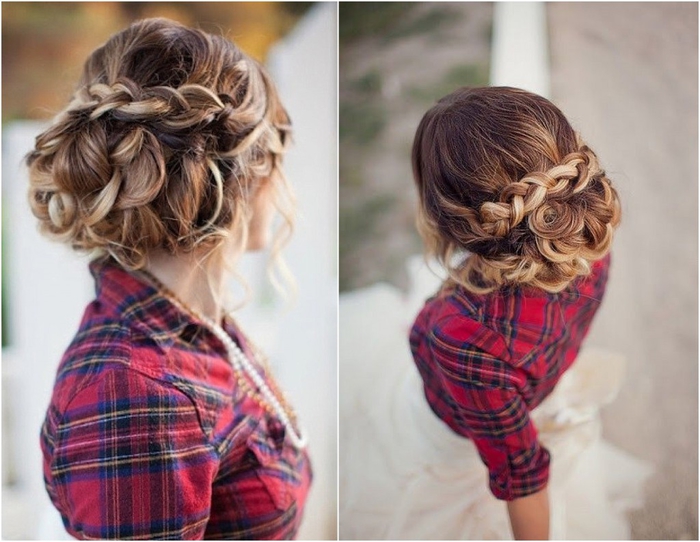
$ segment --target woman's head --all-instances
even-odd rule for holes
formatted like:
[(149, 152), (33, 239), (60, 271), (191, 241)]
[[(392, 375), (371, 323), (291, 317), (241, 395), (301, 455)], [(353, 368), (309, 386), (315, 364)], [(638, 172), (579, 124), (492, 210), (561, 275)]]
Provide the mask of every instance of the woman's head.
[[(526, 91), (508, 87), (461, 88), (442, 99), (423, 116), (416, 133), (412, 153), (413, 171), (419, 194), (418, 226), (430, 253), (443, 263), (454, 281), (474, 292), (484, 293), (509, 284), (534, 286), (550, 292), (560, 291), (577, 276), (590, 273), (590, 263), (604, 256), (610, 248), (613, 232), (620, 220), (620, 203), (616, 192), (598, 163), (596, 155), (581, 140), (559, 109), (546, 99)], [(455, 256), (466, 251), (472, 254), (455, 264)]]
[(113, 36), (89, 56), (72, 100), (38, 139), (27, 159), (30, 169), (30, 202), (44, 232), (79, 249), (107, 251), (129, 270), (143, 267), (150, 252), (158, 250), (172, 254), (215, 253), (228, 239), (239, 252), (261, 244), (248, 236), (250, 223), (260, 229), (260, 218), (252, 216), (264, 197), (281, 212), (285, 222), (273, 252), (292, 228), (291, 193), (279, 168), (291, 133), (290, 120), (265, 69), (226, 39), (161, 18), (139, 21)]

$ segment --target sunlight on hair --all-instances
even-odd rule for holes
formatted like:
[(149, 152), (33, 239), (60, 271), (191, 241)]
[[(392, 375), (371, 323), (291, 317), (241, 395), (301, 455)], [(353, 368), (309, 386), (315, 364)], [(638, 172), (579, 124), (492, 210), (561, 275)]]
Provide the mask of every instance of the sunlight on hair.
[[(559, 109), (546, 99), (526, 91), (508, 87), (461, 88), (440, 100), (421, 120), (413, 144), (413, 170), (420, 201), (416, 222), (426, 248), (426, 256), (433, 257), (445, 267), (451, 281), (475, 293), (485, 294), (507, 285), (528, 285), (553, 293), (561, 291), (575, 278), (591, 273), (591, 263), (604, 257), (611, 248), (614, 230), (620, 223), (621, 208), (618, 196), (593, 152), (573, 129)], [(459, 253), (470, 255), (455, 260)]]
[[(80, 82), (68, 106), (56, 116), (50, 127), (37, 137), (35, 149), (26, 156), (30, 174), (29, 200), (43, 233), (76, 249), (98, 254), (109, 254), (127, 270), (143, 269), (150, 251), (163, 250), (172, 255), (192, 254), (204, 270), (219, 262), (243, 287), (243, 300), (231, 303), (238, 308), (251, 298), (250, 288), (236, 269), (248, 241), (253, 197), (280, 164), (290, 141), (291, 123), (266, 69), (227, 40), (162, 18), (139, 21), (113, 36), (87, 59)], [(295, 199), (291, 188), (281, 172), (274, 187), (274, 205), (282, 220), (271, 244), (269, 274), (272, 284), (286, 298), (294, 289), (294, 281), (280, 254), (294, 228)]]

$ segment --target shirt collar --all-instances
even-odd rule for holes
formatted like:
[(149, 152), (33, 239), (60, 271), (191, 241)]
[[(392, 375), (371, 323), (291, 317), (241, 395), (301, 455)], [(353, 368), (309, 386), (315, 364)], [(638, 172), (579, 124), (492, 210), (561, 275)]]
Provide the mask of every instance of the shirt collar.
[[(97, 300), (105, 311), (119, 316), (131, 327), (137, 329), (153, 339), (162, 349), (168, 349), (192, 326), (199, 328), (204, 326), (192, 316), (178, 307), (157, 289), (136, 274), (125, 270), (112, 258), (108, 256), (93, 260), (90, 264), (90, 271), (95, 280)], [(214, 343), (225, 353), (223, 346), (218, 339)]]

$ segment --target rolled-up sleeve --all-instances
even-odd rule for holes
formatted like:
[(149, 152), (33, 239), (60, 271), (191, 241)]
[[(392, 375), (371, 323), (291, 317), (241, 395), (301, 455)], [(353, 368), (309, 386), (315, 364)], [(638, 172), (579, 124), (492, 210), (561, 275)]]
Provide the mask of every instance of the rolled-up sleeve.
[(218, 456), (205, 437), (194, 405), (185, 394), (167, 384), (148, 378), (134, 371), (117, 369), (105, 371), (96, 381), (83, 389), (74, 397), (56, 425), (47, 479), (67, 530), (78, 539), (202, 539), (210, 513), (212, 483), (218, 467)]
[(497, 499), (509, 501), (534, 493), (546, 487), (549, 477), (550, 453), (538, 440), (537, 430), (531, 419), (526, 405), (518, 391), (512, 369), (492, 354), (461, 340), (456, 340), (439, 332), (432, 337), (432, 348), (443, 383), (454, 408), (455, 421), (464, 435), (473, 441), (483, 462), (488, 468), (490, 490)]
[(460, 415), (468, 431), (489, 471), (489, 483), (491, 491), (499, 500), (511, 500), (537, 492), (547, 485), (549, 475), (550, 455), (547, 449), (538, 442), (537, 432), (526, 407), (519, 395), (511, 390), (504, 389), (472, 387), (461, 393)]

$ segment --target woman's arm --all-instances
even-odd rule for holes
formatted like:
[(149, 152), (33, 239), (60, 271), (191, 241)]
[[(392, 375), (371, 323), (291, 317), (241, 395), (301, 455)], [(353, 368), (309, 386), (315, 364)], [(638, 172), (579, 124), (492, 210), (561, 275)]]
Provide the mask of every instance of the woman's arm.
[[(508, 510), (515, 539), (547, 539), (549, 532), (549, 504), (546, 490), (549, 477), (550, 453), (539, 441), (536, 427), (530, 416), (529, 409), (518, 389), (523, 378), (507, 363), (501, 360), (509, 356), (504, 340), (489, 330), (465, 319), (464, 323), (445, 320), (447, 325), (432, 330), (432, 355), (442, 373), (445, 389), (458, 409), (458, 419), (454, 422), (464, 428), (464, 435), (471, 439), (489, 472), (489, 487), (494, 497), (508, 502)], [(477, 340), (490, 350), (482, 349), (476, 344)]]
[(547, 487), (544, 488), (537, 492), (526, 496), (509, 501), (507, 503), (512, 532), (515, 540), (547, 540), (549, 537), (549, 501)]
[(106, 368), (92, 382), (77, 393), (66, 408), (56, 430), (55, 444), (50, 455), (50, 463), (46, 464), (47, 476), (68, 532), (77, 539), (203, 540), (210, 513), (213, 481), (218, 469), (218, 457), (202, 429), (196, 408), (186, 395), (166, 382), (157, 381), (128, 368)]

